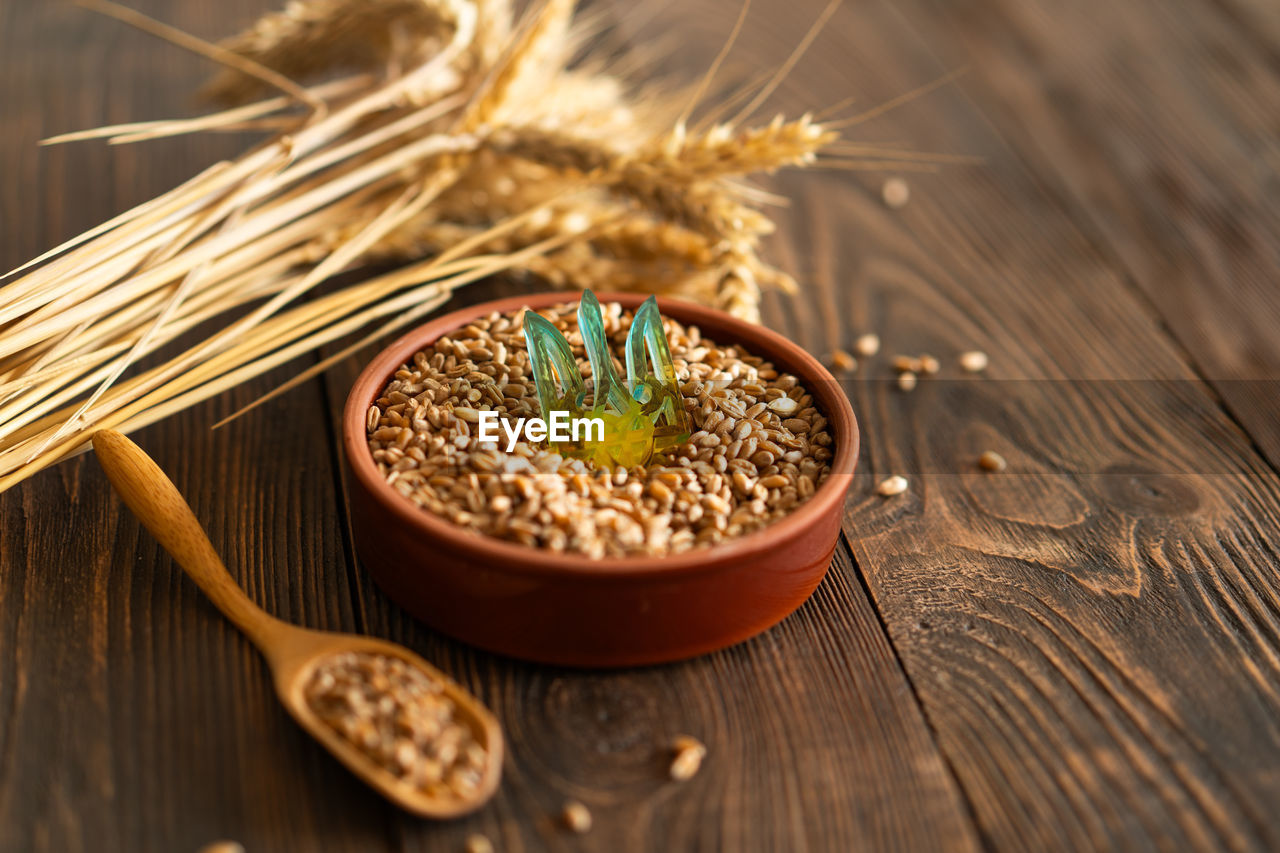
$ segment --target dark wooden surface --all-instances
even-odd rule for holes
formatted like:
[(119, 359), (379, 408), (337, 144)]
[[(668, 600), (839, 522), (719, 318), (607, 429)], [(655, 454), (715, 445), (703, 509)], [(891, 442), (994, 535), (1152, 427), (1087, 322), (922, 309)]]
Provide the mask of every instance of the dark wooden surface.
[[(511, 739), (504, 789), (488, 809), (452, 825), (416, 821), (388, 808), (304, 737), (275, 704), (262, 662), (119, 505), (90, 456), (61, 465), (0, 498), (0, 851), (190, 851), (221, 837), (251, 850), (459, 850), (470, 831), (486, 832), (501, 850), (1263, 850), (1280, 848), (1280, 340), (1280, 6), (1262, 1), (880, 0), (843, 7), (774, 101), (795, 110), (857, 97), (849, 112), (884, 101), (962, 64), (971, 70), (957, 83), (852, 131), (853, 137), (981, 156), (983, 164), (911, 176), (911, 205), (893, 213), (877, 202), (878, 174), (794, 175), (777, 182), (795, 200), (771, 249), (805, 284), (798, 298), (768, 297), (765, 320), (820, 354), (874, 329), (891, 352), (934, 352), (951, 372), (906, 396), (892, 390), (883, 356), (849, 384), (865, 446), (838, 556), (816, 597), (783, 624), (740, 647), (681, 664), (620, 672), (579, 672), (522, 664), (465, 648), (411, 621), (373, 587), (349, 552), (333, 423), (359, 357), (215, 433), (208, 425), (289, 376), (287, 368), (137, 434), (185, 493), (249, 594), (277, 615), (306, 625), (368, 632), (408, 644), (453, 673), (495, 708)], [(199, 60), (63, 4), (5, 1), (0, 3), (0, 261), (7, 268), (241, 148), (243, 139), (207, 137), (115, 149), (94, 145), (37, 150), (39, 137), (96, 124), (181, 114), (208, 68)], [(633, 40), (672, 30), (683, 47), (669, 62), (695, 71), (709, 61), (737, 11), (729, 0), (698, 0), (623, 24)], [(735, 71), (782, 60), (823, 4), (757, 1), (739, 46)], [(200, 35), (221, 36), (268, 7), (262, 0), (136, 0), (132, 5)], [(681, 731), (701, 736), (711, 749), (704, 771), (683, 787), (663, 783), (661, 743)], [(567, 837), (552, 818), (566, 797), (586, 801), (597, 821), (589, 836)], [(989, 379), (957, 381), (954, 355), (974, 347), (992, 354)], [(910, 494), (887, 502), (870, 494), (876, 479), (900, 471), (914, 481)], [(979, 474), (972, 461), (986, 448), (1007, 456), (1009, 473)], [(484, 284), (461, 295), (474, 302), (499, 287)]]

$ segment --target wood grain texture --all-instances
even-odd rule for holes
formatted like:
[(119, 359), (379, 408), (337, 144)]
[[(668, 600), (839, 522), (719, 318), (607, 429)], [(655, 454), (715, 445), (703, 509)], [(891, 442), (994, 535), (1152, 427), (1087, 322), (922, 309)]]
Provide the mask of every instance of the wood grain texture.
[[(968, 812), (846, 550), (842, 550), (819, 594), (785, 624), (738, 648), (683, 664), (617, 673), (574, 672), (521, 664), (462, 647), (411, 621), (372, 587), (350, 553), (338, 488), (336, 417), (358, 359), (213, 433), (208, 426), (289, 376), (286, 368), (136, 435), (188, 498), (228, 566), (253, 599), (276, 616), (314, 627), (367, 632), (406, 644), (451, 673), (492, 706), (506, 726), (511, 746), (504, 787), (491, 807), (464, 821), (440, 825), (407, 817), (381, 802), (292, 724), (273, 696), (266, 667), (116, 500), (91, 456), (70, 461), (0, 496), (0, 823), (0, 851), (191, 851), (218, 838), (235, 838), (253, 853), (299, 850), (460, 850), (467, 834), (481, 830), (503, 850), (972, 850), (980, 846)], [(169, 47), (60, 4), (0, 4), (0, 155), (7, 177), (0, 194), (0, 262), (10, 266), (241, 149), (244, 140), (213, 137), (111, 149), (97, 144), (37, 150), (41, 136), (101, 123), (181, 114), (207, 66)], [(141, 0), (130, 5), (201, 35), (216, 37), (270, 6), (261, 0), (234, 0), (214, 6), (193, 0)], [(711, 749), (702, 773), (685, 786), (665, 782), (665, 743), (678, 732), (700, 736)], [(568, 796), (591, 806), (597, 826), (583, 839), (567, 835), (554, 820)], [(706, 63), (713, 47), (696, 45)]]
[[(354, 783), (278, 708), (264, 664), (118, 503), (91, 457), (85, 455), (0, 496), (0, 616), (5, 654), (0, 669), (0, 851), (190, 851), (221, 837), (251, 839), (258, 850), (295, 850), (298, 838), (321, 837), (326, 817), (322, 804), (343, 802), (348, 831), (326, 843), (326, 850), (366, 850), (389, 841), (386, 808), (371, 798), (353, 798)], [(68, 5), (0, 3), (0, 112), (5, 120), (0, 149), (6, 175), (0, 205), (0, 261), (6, 269), (86, 227), (169, 188), (213, 160), (239, 152), (245, 141), (227, 137), (195, 138), (158, 147), (37, 149), (41, 136), (101, 123), (182, 114), (190, 110), (187, 94), (209, 71), (201, 61)], [(321, 388), (312, 386), (226, 430), (211, 434), (209, 425), (288, 377), (285, 369), (137, 435), (190, 499), (218, 549), (252, 597), (277, 615), (317, 627), (351, 627), (355, 617), (342, 578), (327, 569), (344, 561), (326, 433), (312, 429), (293, 435), (282, 428), (304, 413), (323, 425)], [(173, 4), (138, 3), (138, 7), (200, 33), (213, 33), (260, 10), (259, 3)]]
[(947, 62), (970, 62), (982, 88), (993, 93), (987, 115), (1015, 146), (1037, 178), (1049, 186), (1099, 253), (1115, 259), (1116, 273), (1146, 296), (1147, 309), (1168, 326), (1197, 372), (1206, 378), (1275, 466), (1280, 466), (1280, 295), (1275, 276), (1280, 263), (1280, 45), (1280, 7), (1271, 2), (1063, 4), (1048, 2), (988, 2), (958, 6), (927, 2), (913, 4), (908, 15), (920, 23)]
[[(821, 44), (789, 81), (786, 98), (854, 89), (874, 104), (968, 61), (986, 70), (1013, 54), (1021, 65), (965, 81), (860, 129), (864, 137), (982, 156), (984, 167), (911, 177), (912, 201), (902, 212), (888, 212), (873, 195), (879, 182), (832, 179), (818, 190), (789, 179), (784, 186), (798, 200), (779, 247), (819, 296), (793, 305), (790, 328), (814, 330), (820, 347), (847, 346), (859, 331), (879, 332), (886, 354), (933, 352), (949, 369), (908, 396), (892, 389), (885, 356), (865, 366), (853, 394), (870, 453), (862, 499), (851, 503), (846, 529), (876, 604), (987, 842), (997, 849), (1275, 849), (1280, 829), (1272, 804), (1280, 793), (1277, 675), (1280, 662), (1279, 483), (1274, 471), (1218, 404), (1145, 300), (1127, 284), (1128, 269), (1048, 175), (1058, 162), (1029, 147), (1028, 131), (1002, 136), (1024, 100), (1047, 117), (1065, 100), (1087, 103), (1099, 80), (1063, 78), (1053, 87), (1037, 72), (1052, 39), (1061, 52), (1104, 50), (1105, 32), (1055, 28), (1050, 11), (975, 2), (947, 9), (885, 2), (843, 8), (822, 39), (859, 49), (823, 54)], [(750, 31), (741, 48), (750, 57), (795, 40), (823, 4), (802, 1)], [(974, 347), (992, 353), (992, 372), (977, 388), (957, 375), (955, 354)], [(869, 494), (874, 479), (901, 471), (914, 479), (910, 493), (887, 501)], [(1017, 13), (1033, 17), (1046, 44), (1019, 52)], [(984, 449), (998, 449), (1012, 464), (1006, 475), (983, 474), (973, 462)], [(1098, 136), (1111, 117), (1102, 109), (1075, 117), (1076, 134)], [(716, 28), (715, 16), (690, 14), (686, 30), (698, 38)], [(1186, 33), (1183, 42), (1163, 47), (1167, 63), (1200, 46)], [(1146, 251), (1180, 252), (1180, 234), (1167, 233)], [(951, 31), (962, 26), (970, 41), (959, 47)]]
[[(853, 137), (983, 156), (984, 165), (909, 177), (912, 203), (892, 214), (876, 200), (881, 175), (794, 176), (778, 185), (796, 200), (771, 248), (808, 286), (803, 298), (768, 297), (765, 319), (818, 354), (876, 330), (886, 345), (849, 386), (864, 431), (865, 459), (845, 528), (858, 568), (844, 548), (816, 597), (783, 625), (736, 649), (683, 664), (615, 674), (526, 666), (466, 648), (413, 623), (371, 585), (349, 552), (333, 426), (359, 358), (214, 434), (207, 425), (287, 376), (286, 369), (138, 435), (188, 497), (239, 581), (270, 612), (306, 625), (364, 631), (406, 644), (457, 676), (497, 711), (513, 743), (504, 788), (490, 809), (454, 825), (410, 820), (376, 799), (292, 725), (274, 701), (263, 664), (114, 500), (92, 460), (75, 459), (0, 497), (0, 851), (192, 850), (220, 836), (238, 839), (251, 850), (459, 850), (467, 833), (482, 830), (504, 850), (1273, 849), (1280, 845), (1280, 484), (1276, 476), (1275, 400), (1258, 381), (1275, 379), (1277, 27), (1274, 5), (1258, 0), (1131, 4), (915, 0), (847, 5), (773, 102), (820, 108), (854, 94), (850, 115), (967, 63), (963, 82), (852, 131)], [(12, 265), (242, 147), (221, 136), (142, 147), (35, 149), (38, 137), (93, 124), (178, 114), (205, 66), (171, 49), (62, 5), (0, 3), (1, 262)], [(729, 0), (699, 0), (632, 23), (631, 35), (676, 31), (681, 45), (666, 67), (704, 68), (738, 10)], [(823, 3), (757, 3), (724, 80), (782, 60)], [(147, 0), (133, 5), (200, 34), (219, 35), (267, 6), (260, 1)], [(676, 732), (702, 736), (711, 749), (704, 771), (685, 787), (664, 784), (662, 744)], [(905, 396), (891, 387), (888, 356), (928, 351), (944, 359), (945, 374)], [(553, 821), (565, 797), (582, 798), (597, 817), (591, 835), (570, 838)], [(993, 355), (989, 378), (960, 380), (954, 355), (975, 346)], [(905, 472), (913, 489), (890, 501), (870, 495), (874, 481)], [(1011, 470), (987, 475), (972, 464), (985, 448), (1003, 453)], [(473, 301), (513, 286), (483, 285), (464, 295)]]

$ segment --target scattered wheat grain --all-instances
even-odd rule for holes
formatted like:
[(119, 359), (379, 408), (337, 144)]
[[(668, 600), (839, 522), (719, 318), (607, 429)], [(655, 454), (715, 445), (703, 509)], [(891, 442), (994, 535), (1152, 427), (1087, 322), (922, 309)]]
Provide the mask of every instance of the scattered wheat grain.
[(978, 461), (979, 466), (985, 470), (996, 472), (1004, 471), (1007, 467), (1007, 463), (1003, 456), (993, 451), (989, 450), (982, 453)]
[(584, 804), (576, 800), (570, 800), (564, 805), (561, 816), (563, 822), (568, 829), (578, 834), (584, 834), (592, 828), (592, 815)]
[(901, 494), (907, 490), (909, 486), (907, 479), (899, 475), (893, 475), (880, 482), (876, 489), (877, 494), (887, 497)]
[(970, 351), (962, 354), (959, 359), (961, 367), (965, 372), (972, 373), (979, 373), (984, 371), (988, 367), (989, 361), (987, 354), (981, 351)]
[(198, 853), (245, 853), (245, 849), (243, 845), (238, 842), (227, 840), (219, 840), (201, 847)]
[(700, 741), (688, 735), (682, 735), (675, 738), (672, 743), (674, 757), (669, 768), (669, 774), (672, 779), (678, 781), (685, 781), (691, 778), (698, 772), (706, 755), (706, 746)]
[(855, 350), (858, 355), (869, 358), (874, 356), (879, 352), (880, 346), (880, 340), (877, 334), (868, 333), (860, 336), (855, 343)]
[(886, 180), (883, 184), (881, 193), (884, 203), (891, 209), (901, 209), (909, 202), (910, 192), (908, 184), (901, 178), (894, 177)]
[(465, 849), (466, 853), (494, 853), (494, 847), (491, 841), (484, 834), (472, 834), (467, 837)]
[(920, 359), (918, 357), (906, 355), (895, 355), (891, 362), (893, 369), (899, 372), (910, 372), (917, 373), (921, 371)]

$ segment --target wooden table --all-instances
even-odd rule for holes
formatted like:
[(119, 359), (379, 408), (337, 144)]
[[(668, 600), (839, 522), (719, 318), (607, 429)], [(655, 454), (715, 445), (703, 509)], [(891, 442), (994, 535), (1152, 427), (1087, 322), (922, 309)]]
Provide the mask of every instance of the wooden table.
[[(306, 625), (366, 632), (406, 643), (454, 674), (497, 710), (512, 743), (501, 795), (477, 816), (443, 826), (409, 818), (379, 801), (303, 735), (276, 705), (262, 662), (115, 499), (92, 456), (59, 465), (0, 498), (0, 851), (190, 851), (221, 837), (264, 851), (460, 850), (468, 833), (485, 832), (501, 850), (1018, 850), (1275, 849), (1280, 846), (1280, 306), (1280, 8), (1271, 0), (964, 0), (870, 0), (844, 6), (774, 100), (794, 111), (855, 97), (847, 116), (967, 65), (961, 80), (850, 130), (852, 138), (980, 156), (983, 164), (910, 175), (911, 204), (891, 211), (878, 200), (882, 173), (792, 174), (776, 182), (794, 201), (770, 250), (805, 286), (797, 298), (768, 297), (765, 320), (819, 354), (876, 330), (886, 346), (849, 384), (865, 445), (836, 560), (815, 597), (782, 624), (742, 646), (681, 664), (617, 672), (583, 672), (522, 664), (461, 646), (411, 621), (374, 587), (351, 554), (333, 421), (361, 357), (213, 433), (208, 426), (288, 377), (288, 367), (136, 435), (184, 491), (249, 594), (275, 614)], [(97, 144), (37, 149), (41, 136), (98, 124), (183, 114), (208, 65), (169, 46), (67, 5), (0, 3), (0, 261), (8, 268), (242, 148), (244, 139), (205, 137), (113, 149)], [(735, 1), (692, 0), (623, 27), (666, 31), (678, 49), (666, 65), (705, 68), (734, 19)], [(730, 64), (736, 74), (782, 60), (823, 6), (820, 0), (760, 0)], [(134, 0), (133, 5), (201, 36), (220, 37), (268, 7), (264, 0)], [(680, 787), (663, 781), (664, 740), (687, 731), (710, 745), (704, 771)], [(935, 353), (947, 372), (907, 395), (893, 389), (887, 354)], [(558, 829), (553, 816), (570, 796), (590, 806), (597, 826), (581, 839)], [(989, 378), (958, 382), (955, 355), (971, 348), (991, 353)], [(911, 478), (910, 492), (892, 500), (873, 496), (873, 483), (894, 472)], [(989, 448), (1010, 460), (1006, 474), (981, 473), (973, 460)], [(461, 295), (472, 302), (500, 289), (486, 284)]]

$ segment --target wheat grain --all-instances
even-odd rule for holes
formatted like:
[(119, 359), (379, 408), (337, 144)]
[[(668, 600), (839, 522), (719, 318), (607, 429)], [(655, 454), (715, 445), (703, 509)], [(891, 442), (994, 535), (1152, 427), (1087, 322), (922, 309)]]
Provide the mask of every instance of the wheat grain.
[(907, 490), (909, 486), (907, 479), (899, 475), (894, 475), (885, 479), (878, 484), (876, 488), (877, 494), (887, 497), (901, 494)]
[(1004, 471), (1007, 467), (1007, 463), (1004, 457), (994, 451), (989, 450), (982, 453), (978, 461), (979, 466), (985, 470), (996, 472)]
[(473, 833), (466, 838), (465, 849), (466, 853), (494, 853), (494, 848), (492, 843), (487, 836), (477, 833)]
[(985, 371), (989, 363), (989, 359), (985, 352), (977, 351), (970, 351), (962, 354), (959, 359), (961, 367), (965, 372), (972, 373), (979, 373)]
[(676, 781), (686, 781), (696, 775), (706, 755), (707, 750), (705, 745), (694, 737), (682, 735), (674, 739), (672, 745), (675, 755), (669, 767), (669, 776)]
[(590, 830), (592, 825), (592, 815), (585, 805), (576, 800), (569, 800), (562, 809), (561, 818), (567, 828), (578, 834), (584, 834)]
[(860, 336), (856, 340), (854, 348), (858, 355), (869, 358), (874, 356), (879, 352), (880, 346), (880, 340), (877, 335), (868, 333)]
[(431, 795), (465, 798), (478, 791), (488, 754), (464, 723), (456, 721), (454, 703), (445, 695), (440, 681), (408, 661), (380, 654), (347, 651), (320, 661), (303, 690), (308, 706), (318, 719), (355, 747), (403, 781)]
[(910, 192), (907, 183), (900, 178), (890, 178), (884, 182), (881, 193), (885, 205), (892, 209), (900, 209), (906, 206), (910, 197)]
[[(673, 360), (695, 431), (686, 443), (655, 456), (646, 467), (602, 470), (522, 440), (508, 454), (480, 443), (473, 426), (488, 409), (507, 421), (539, 413), (523, 333), (515, 318), (491, 314), (443, 338), (399, 369), (376, 402), (379, 419), (367, 422), (370, 451), (378, 468), (395, 490), (424, 509), (481, 534), (556, 551), (622, 556), (679, 552), (753, 531), (789, 512), (814, 493), (829, 472), (833, 450), (826, 422), (799, 381), (737, 347), (716, 345), (675, 321), (667, 325)], [(586, 358), (569, 304), (539, 312), (564, 332), (581, 365)], [(631, 318), (616, 302), (604, 305), (604, 328), (616, 353), (620, 355)]]

